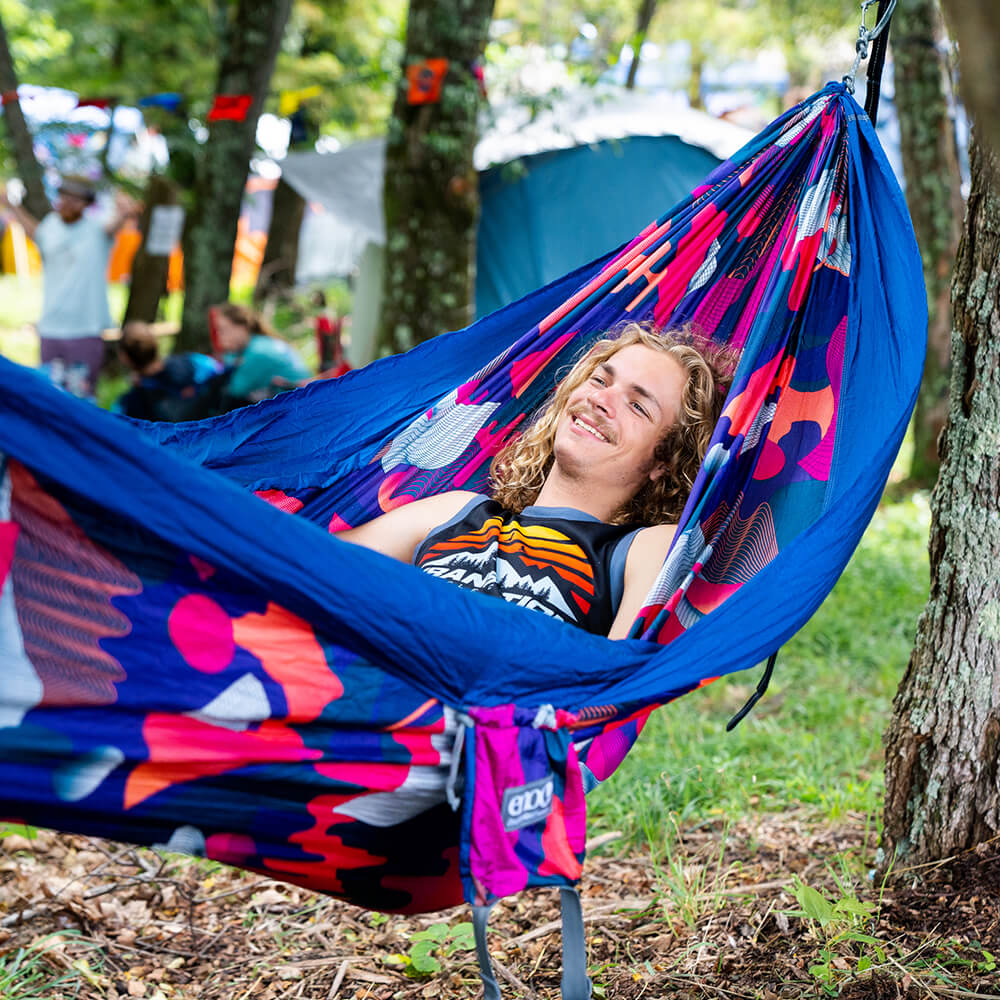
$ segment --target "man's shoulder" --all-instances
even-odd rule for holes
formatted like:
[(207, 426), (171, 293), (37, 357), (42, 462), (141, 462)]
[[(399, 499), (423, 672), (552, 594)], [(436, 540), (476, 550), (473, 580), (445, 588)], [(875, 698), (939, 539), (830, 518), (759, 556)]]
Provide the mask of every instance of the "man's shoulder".
[(44, 239), (49, 235), (59, 233), (64, 227), (61, 218), (55, 211), (48, 211), (42, 218), (36, 227), (34, 241), (38, 244), (39, 238)]
[(677, 524), (658, 524), (656, 525), (640, 527), (636, 530), (636, 538), (641, 539), (643, 543), (654, 544), (669, 544), (672, 540), (677, 529)]
[(431, 497), (424, 498), (419, 502), (427, 512), (429, 518), (440, 517), (433, 525), (442, 524), (456, 516), (466, 507), (473, 506), (475, 502), (488, 502), (489, 498), (482, 494), (466, 490), (453, 490)]

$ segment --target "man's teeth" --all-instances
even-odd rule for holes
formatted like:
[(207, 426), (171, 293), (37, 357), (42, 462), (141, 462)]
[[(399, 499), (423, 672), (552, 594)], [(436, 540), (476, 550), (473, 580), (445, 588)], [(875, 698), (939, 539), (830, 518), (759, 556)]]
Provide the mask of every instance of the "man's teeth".
[(602, 441), (608, 441), (607, 437), (594, 427), (584, 422), (578, 418), (573, 419), (574, 424)]

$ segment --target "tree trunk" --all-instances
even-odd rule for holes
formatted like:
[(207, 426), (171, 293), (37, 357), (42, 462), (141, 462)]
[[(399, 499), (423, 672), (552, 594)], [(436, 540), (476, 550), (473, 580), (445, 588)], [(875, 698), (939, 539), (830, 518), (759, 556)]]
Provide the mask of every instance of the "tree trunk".
[(140, 224), (142, 242), (132, 263), (130, 292), (122, 324), (134, 321), (153, 323), (157, 317), (160, 300), (166, 291), (169, 267), (169, 255), (152, 255), (147, 252), (147, 242), (153, 209), (158, 206), (177, 205), (179, 198), (177, 186), (163, 175), (151, 174), (144, 198), (144, 209)]
[(996, 160), (973, 139), (970, 145), (972, 180), (965, 227), (957, 257), (952, 302), (955, 318), (949, 417), (942, 437), (940, 478), (933, 492), (930, 544), (931, 592), (918, 626), (915, 647), (894, 703), (894, 713), (886, 734), (886, 796), (883, 847), (888, 861), (895, 855), (909, 864), (936, 860), (1000, 834), (1000, 788), (998, 784), (998, 748), (1000, 744), (1000, 581), (995, 566), (1000, 544), (1000, 311), (1000, 201), (995, 188)]
[[(18, 100), (14, 99), (4, 103), (3, 112), (12, 145), (19, 176), (26, 190), (22, 206), (39, 221), (50, 211), (50, 204), (44, 190), (42, 170), (34, 154), (33, 139), (28, 129)], [(0, 19), (0, 94), (17, 94), (18, 81), (5, 29)]]
[(703, 46), (699, 40), (693, 38), (689, 43), (691, 47), (690, 60), (690, 71), (688, 85), (688, 93), (689, 103), (692, 108), (698, 110), (704, 110), (704, 102), (702, 94), (703, 84), (703, 76), (707, 61)]
[(625, 86), (629, 91), (634, 89), (640, 63), (642, 46), (648, 33), (651, 22), (655, 12), (658, 0), (641, 0), (637, 16), (636, 29), (631, 42), (632, 57)]
[(263, 258), (254, 294), (254, 302), (260, 302), (269, 295), (293, 288), (297, 263), (299, 235), (307, 203), (285, 180), (280, 178), (273, 194), (271, 215)]
[(940, 0), (950, 36), (958, 42), (961, 68), (959, 84), (964, 104), (975, 122), (981, 142), (994, 150), (1000, 150), (1000, 116), (996, 114), (1000, 101), (1000, 76), (996, 71), (997, 53), (1000, 49), (1000, 20), (997, 16), (996, 5), (978, 0)]
[(208, 307), (228, 299), (233, 256), (241, 204), (254, 144), (258, 118), (267, 93), (277, 53), (289, 12), (291, 0), (239, 0), (224, 30), (225, 37), (216, 91), (217, 95), (250, 95), (253, 99), (243, 121), (221, 120), (209, 123), (209, 134), (200, 154), (191, 205), (183, 237), (185, 292), (182, 326), (176, 345), (178, 350), (207, 350), (210, 341), (207, 314)]
[(914, 418), (914, 452), (909, 476), (914, 485), (930, 487), (937, 477), (939, 463), (937, 442), (947, 416), (952, 321), (950, 303), (952, 268), (958, 246), (963, 207), (954, 126), (948, 113), (945, 68), (937, 43), (942, 40), (942, 25), (935, 0), (899, 0), (894, 27), (898, 30), (893, 38), (895, 98), (900, 126), (900, 143), (910, 212), (920, 249), (928, 298), (928, 354)]
[(405, 71), (399, 85), (388, 136), (384, 188), (386, 239), (384, 296), (377, 344), (382, 354), (403, 351), (442, 332), (463, 327), (473, 319), (476, 228), (479, 214), (479, 190), (473, 155), (478, 138), (477, 118), (482, 99), (471, 65), (484, 51), (494, 0), (410, 0), (403, 70), (426, 59), (447, 58), (450, 62), (436, 103), (408, 104), (408, 86)]

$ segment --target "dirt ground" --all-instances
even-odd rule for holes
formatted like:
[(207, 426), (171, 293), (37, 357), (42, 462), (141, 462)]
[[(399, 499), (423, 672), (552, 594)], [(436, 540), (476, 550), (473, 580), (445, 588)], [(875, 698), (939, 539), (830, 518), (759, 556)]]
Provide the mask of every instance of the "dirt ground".
[[(887, 880), (865, 879), (864, 863), (875, 850), (860, 818), (826, 829), (783, 815), (728, 829), (687, 831), (681, 849), (656, 861), (648, 852), (613, 854), (619, 843), (608, 843), (590, 856), (582, 883), (591, 972), (597, 998), (775, 998), (839, 996), (855, 1000), (916, 1000), (929, 997), (1000, 997), (1000, 843), (993, 842), (934, 867), (893, 873)], [(14, 833), (0, 842), (0, 996), (3, 1000), (144, 997), (154, 1000), (295, 1000), (401, 1000), (405, 998), (468, 998), (482, 995), (474, 958), (458, 925), (469, 918), (463, 908), (418, 918), (375, 914), (290, 886), (212, 864), (139, 850), (106, 841), (41, 832), (32, 841)], [(536, 891), (499, 904), (491, 920), (491, 944), (505, 996), (545, 1000), (558, 998), (560, 966), (556, 892)], [(444, 942), (428, 956), (441, 970), (418, 975), (414, 935), (442, 922)], [(20, 956), (41, 974), (32, 993), (3, 982), (21, 948), (37, 948)]]

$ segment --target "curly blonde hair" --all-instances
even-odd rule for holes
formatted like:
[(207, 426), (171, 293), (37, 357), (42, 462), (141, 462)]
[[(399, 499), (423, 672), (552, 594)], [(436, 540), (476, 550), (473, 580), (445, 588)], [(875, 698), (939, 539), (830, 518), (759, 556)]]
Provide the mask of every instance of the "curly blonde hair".
[(523, 434), (509, 442), (495, 457), (489, 470), (494, 499), (517, 514), (535, 501), (553, 464), (555, 434), (571, 394), (589, 379), (597, 367), (625, 347), (637, 344), (668, 355), (688, 374), (682, 396), (679, 416), (655, 449), (653, 463), (665, 465), (666, 472), (656, 480), (649, 480), (612, 518), (611, 523), (648, 525), (678, 521), (725, 403), (737, 355), (693, 332), (689, 327), (662, 331), (651, 325), (630, 322), (597, 342), (558, 384), (550, 401), (541, 409)]

